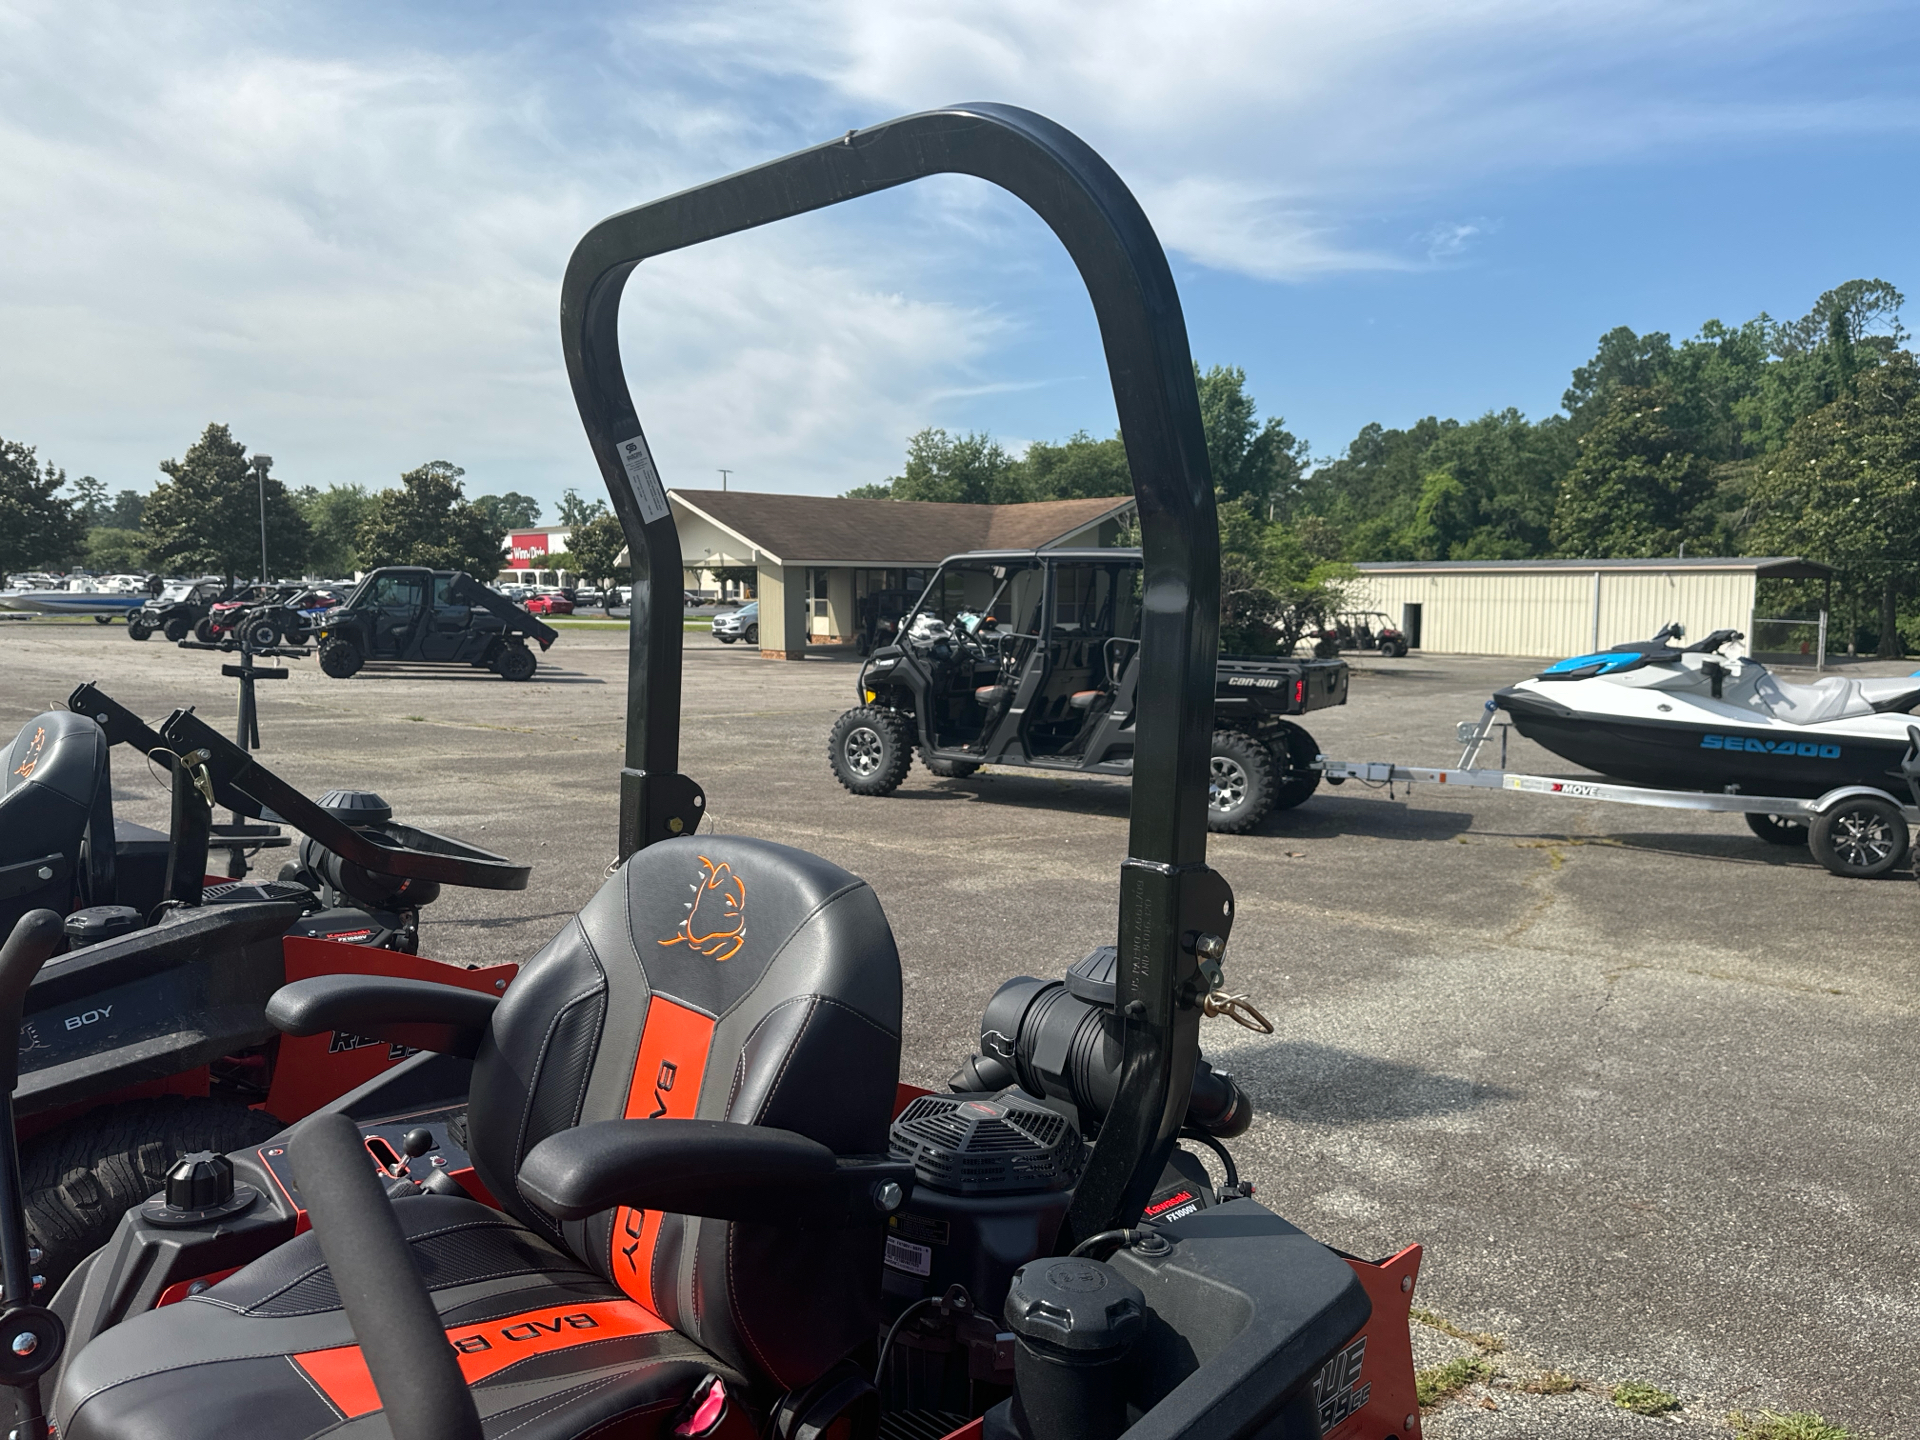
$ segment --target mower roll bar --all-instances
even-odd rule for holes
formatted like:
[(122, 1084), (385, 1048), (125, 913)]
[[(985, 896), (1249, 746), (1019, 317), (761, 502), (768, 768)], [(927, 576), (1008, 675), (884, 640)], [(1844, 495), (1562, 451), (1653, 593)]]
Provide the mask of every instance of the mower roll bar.
[(1179, 1132), (1198, 1049), (1201, 983), (1194, 946), (1202, 934), (1226, 938), (1234, 905), (1226, 882), (1205, 866), (1206, 816), (1218, 622), (1219, 558), (1213, 489), (1181, 305), (1163, 250), (1137, 201), (1105, 161), (1077, 137), (1040, 115), (1000, 104), (970, 103), (899, 118), (621, 213), (600, 222), (577, 244), (563, 280), (562, 343), (580, 416), (629, 544), (634, 573), (625, 764), (621, 784), (619, 856), (695, 827), (704, 797), (678, 767), (682, 640), (682, 554), (674, 522), (624, 375), (616, 326), (628, 274), (649, 258), (942, 173), (969, 174), (998, 185), (1029, 205), (1065, 245), (1087, 287), (1100, 329), (1142, 525), (1145, 580), (1129, 852), (1122, 868), (1117, 1004), (1125, 1029), (1121, 1087), (1076, 1195), (1069, 1223), (1076, 1237), (1135, 1224)]

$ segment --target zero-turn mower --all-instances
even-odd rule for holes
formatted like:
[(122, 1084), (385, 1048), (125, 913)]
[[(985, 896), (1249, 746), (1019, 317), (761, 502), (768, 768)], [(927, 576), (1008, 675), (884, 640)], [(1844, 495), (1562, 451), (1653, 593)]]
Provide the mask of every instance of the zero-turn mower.
[[(289, 1035), (347, 1031), (423, 1051), (289, 1132), (237, 1154), (188, 1157), (44, 1308), (27, 1298), (11, 1177), (0, 1172), (0, 1378), (18, 1384), (30, 1435), (45, 1375), (63, 1440), (341, 1437), (1061, 1437), (1417, 1436), (1407, 1318), (1418, 1248), (1374, 1264), (1334, 1253), (1252, 1199), (1225, 1146), (1250, 1120), (1248, 1097), (1200, 1057), (1203, 1016), (1258, 1017), (1225, 987), (1234, 896), (1204, 861), (1219, 573), (1213, 497), (1181, 307), (1160, 246), (1134, 199), (1097, 154), (1046, 119), (1004, 106), (970, 105), (905, 117), (607, 219), (576, 247), (563, 285), (562, 337), (577, 402), (631, 548), (636, 579), (617, 865), (599, 893), (526, 965), (503, 998), (383, 977), (321, 976), (281, 989), (268, 1012)], [(643, 259), (934, 174), (958, 172), (997, 182), (1033, 207), (1065, 243), (1092, 295), (1140, 504), (1145, 562), (1134, 801), (1114, 934), (1057, 981), (1016, 977), (995, 996), (950, 1094), (898, 1086), (903, 977), (887, 917), (867, 884), (819, 857), (758, 839), (694, 836), (705, 798), (678, 767), (682, 551), (621, 367), (616, 322), (624, 279)], [(21, 919), (0, 957), (0, 1008), (15, 1001), (59, 926), (38, 911)]]

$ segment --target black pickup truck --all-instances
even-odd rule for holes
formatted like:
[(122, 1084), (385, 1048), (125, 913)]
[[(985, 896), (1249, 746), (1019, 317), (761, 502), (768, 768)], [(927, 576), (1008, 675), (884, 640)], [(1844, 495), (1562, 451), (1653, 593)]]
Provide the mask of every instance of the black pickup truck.
[(370, 572), (341, 607), (328, 611), (314, 628), (320, 668), (331, 677), (345, 679), (357, 673), (368, 659), (424, 663), (462, 664), (492, 671), (504, 679), (523, 682), (535, 673), (538, 661), (526, 642), (531, 638), (544, 652), (558, 637), (556, 631), (465, 573), (410, 567), (386, 567)]
[[(1133, 763), (1141, 555), (1136, 549), (1104, 549), (971, 552), (945, 560), (916, 604), (900, 622), (896, 642), (876, 648), (859, 672), (860, 705), (842, 715), (831, 730), (828, 759), (841, 784), (857, 795), (888, 795), (905, 780), (916, 748), (933, 775), (963, 777), (986, 763), (1129, 776)], [(1304, 802), (1318, 785), (1317, 746), (1307, 731), (1288, 717), (1347, 702), (1349, 670), (1341, 661), (1223, 655), (1217, 670), (1210, 829), (1231, 833), (1249, 831), (1273, 808), (1290, 808)]]

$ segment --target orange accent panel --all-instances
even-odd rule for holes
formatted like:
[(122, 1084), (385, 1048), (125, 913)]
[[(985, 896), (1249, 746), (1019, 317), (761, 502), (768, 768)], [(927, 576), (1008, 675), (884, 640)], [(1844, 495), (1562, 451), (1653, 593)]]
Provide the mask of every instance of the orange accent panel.
[[(408, 1057), (385, 1042), (335, 1051), (333, 1033), (302, 1037), (280, 1036), (265, 1110), (284, 1123), (293, 1123)], [(505, 964), (471, 969), (379, 948), (304, 936), (290, 936), (283, 939), (285, 981), (339, 974), (389, 976), (451, 985), (499, 996), (517, 973), (517, 965)]]
[(922, 1096), (935, 1093), (925, 1088), (897, 1081), (893, 1112), (896, 1119), (913, 1100)]
[[(651, 997), (623, 1118), (691, 1118), (695, 1117), (715, 1021), (702, 1013), (656, 995)], [(637, 1303), (652, 1308), (651, 1263), (660, 1225), (660, 1212), (619, 1207), (614, 1216), (609, 1263), (614, 1280)]]
[[(630, 1301), (604, 1301), (570, 1306), (551, 1307), (447, 1331), (448, 1342), (455, 1350), (463, 1376), (471, 1386), (525, 1358), (560, 1351), (581, 1344), (621, 1337), (659, 1333), (669, 1328), (662, 1320)], [(383, 1408), (359, 1345), (349, 1345), (292, 1355), (291, 1359), (349, 1420)]]
[(984, 1422), (982, 1418), (976, 1418), (943, 1438), (943, 1440), (982, 1440), (984, 1429)]
[[(1315, 1384), (1332, 1379), (1332, 1393), (1315, 1395), (1325, 1429), (1322, 1440), (1358, 1440), (1378, 1434), (1418, 1440), (1422, 1432), (1415, 1386), (1409, 1315), (1423, 1251), (1420, 1245), (1411, 1245), (1387, 1259), (1375, 1263), (1347, 1257), (1373, 1306), (1368, 1324), (1345, 1345), (1330, 1369), (1340, 1372), (1332, 1376), (1324, 1369)], [(1328, 1415), (1337, 1415), (1346, 1408), (1345, 1416), (1329, 1423)], [(1403, 1429), (1408, 1416), (1413, 1417), (1412, 1429)]]

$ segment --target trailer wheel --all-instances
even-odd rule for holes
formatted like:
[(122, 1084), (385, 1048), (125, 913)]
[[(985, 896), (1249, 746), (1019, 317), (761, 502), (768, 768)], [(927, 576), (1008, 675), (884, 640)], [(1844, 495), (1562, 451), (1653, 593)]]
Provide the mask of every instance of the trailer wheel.
[(1809, 827), (1805, 821), (1769, 814), (1747, 813), (1744, 818), (1754, 834), (1767, 844), (1789, 847), (1803, 847), (1809, 844)]
[(284, 1128), (274, 1117), (242, 1105), (199, 1097), (170, 1096), (99, 1107), (29, 1140), (19, 1150), (29, 1243), (45, 1252), (37, 1270), (48, 1282), (40, 1297), (43, 1304), (78, 1263), (107, 1242), (127, 1211), (164, 1188), (165, 1173), (181, 1155), (206, 1150), (221, 1154), (259, 1144)]
[(930, 773), (940, 778), (964, 778), (973, 774), (980, 768), (979, 763), (975, 762), (940, 758), (929, 756), (922, 750), (921, 755), (922, 762)]
[(163, 637), (170, 642), (177, 643), (187, 638), (192, 632), (192, 626), (186, 619), (177, 617), (166, 621), (162, 629)]
[(149, 621), (130, 617), (127, 626), (129, 639), (143, 642), (149, 639), (154, 632), (154, 627)]
[(321, 670), (330, 677), (338, 679), (350, 678), (363, 666), (364, 658), (359, 649), (349, 639), (336, 638), (328, 641), (319, 648), (318, 659)]
[(1316, 790), (1322, 777), (1321, 772), (1311, 767), (1321, 751), (1312, 737), (1303, 727), (1291, 722), (1282, 722), (1271, 747), (1277, 779), (1275, 787), (1274, 809), (1292, 809), (1305, 802)]
[(1815, 858), (1836, 875), (1852, 878), (1873, 878), (1891, 871), (1905, 859), (1910, 845), (1910, 832), (1898, 806), (1888, 799), (1870, 795), (1849, 798), (1813, 819), (1809, 827), (1809, 846)]
[(537, 658), (524, 644), (507, 644), (494, 663), (494, 670), (502, 679), (518, 682), (530, 679), (537, 669)]
[(864, 796), (884, 796), (895, 790), (908, 774), (913, 750), (905, 724), (892, 712), (870, 707), (860, 707), (842, 714), (831, 729), (828, 745), (830, 765), (838, 782), (852, 794)]
[(1267, 749), (1254, 738), (1233, 732), (1215, 732), (1210, 753), (1210, 796), (1207, 817), (1208, 830), (1219, 833), (1240, 834), (1253, 829), (1274, 806), (1276, 790), (1272, 759)]

